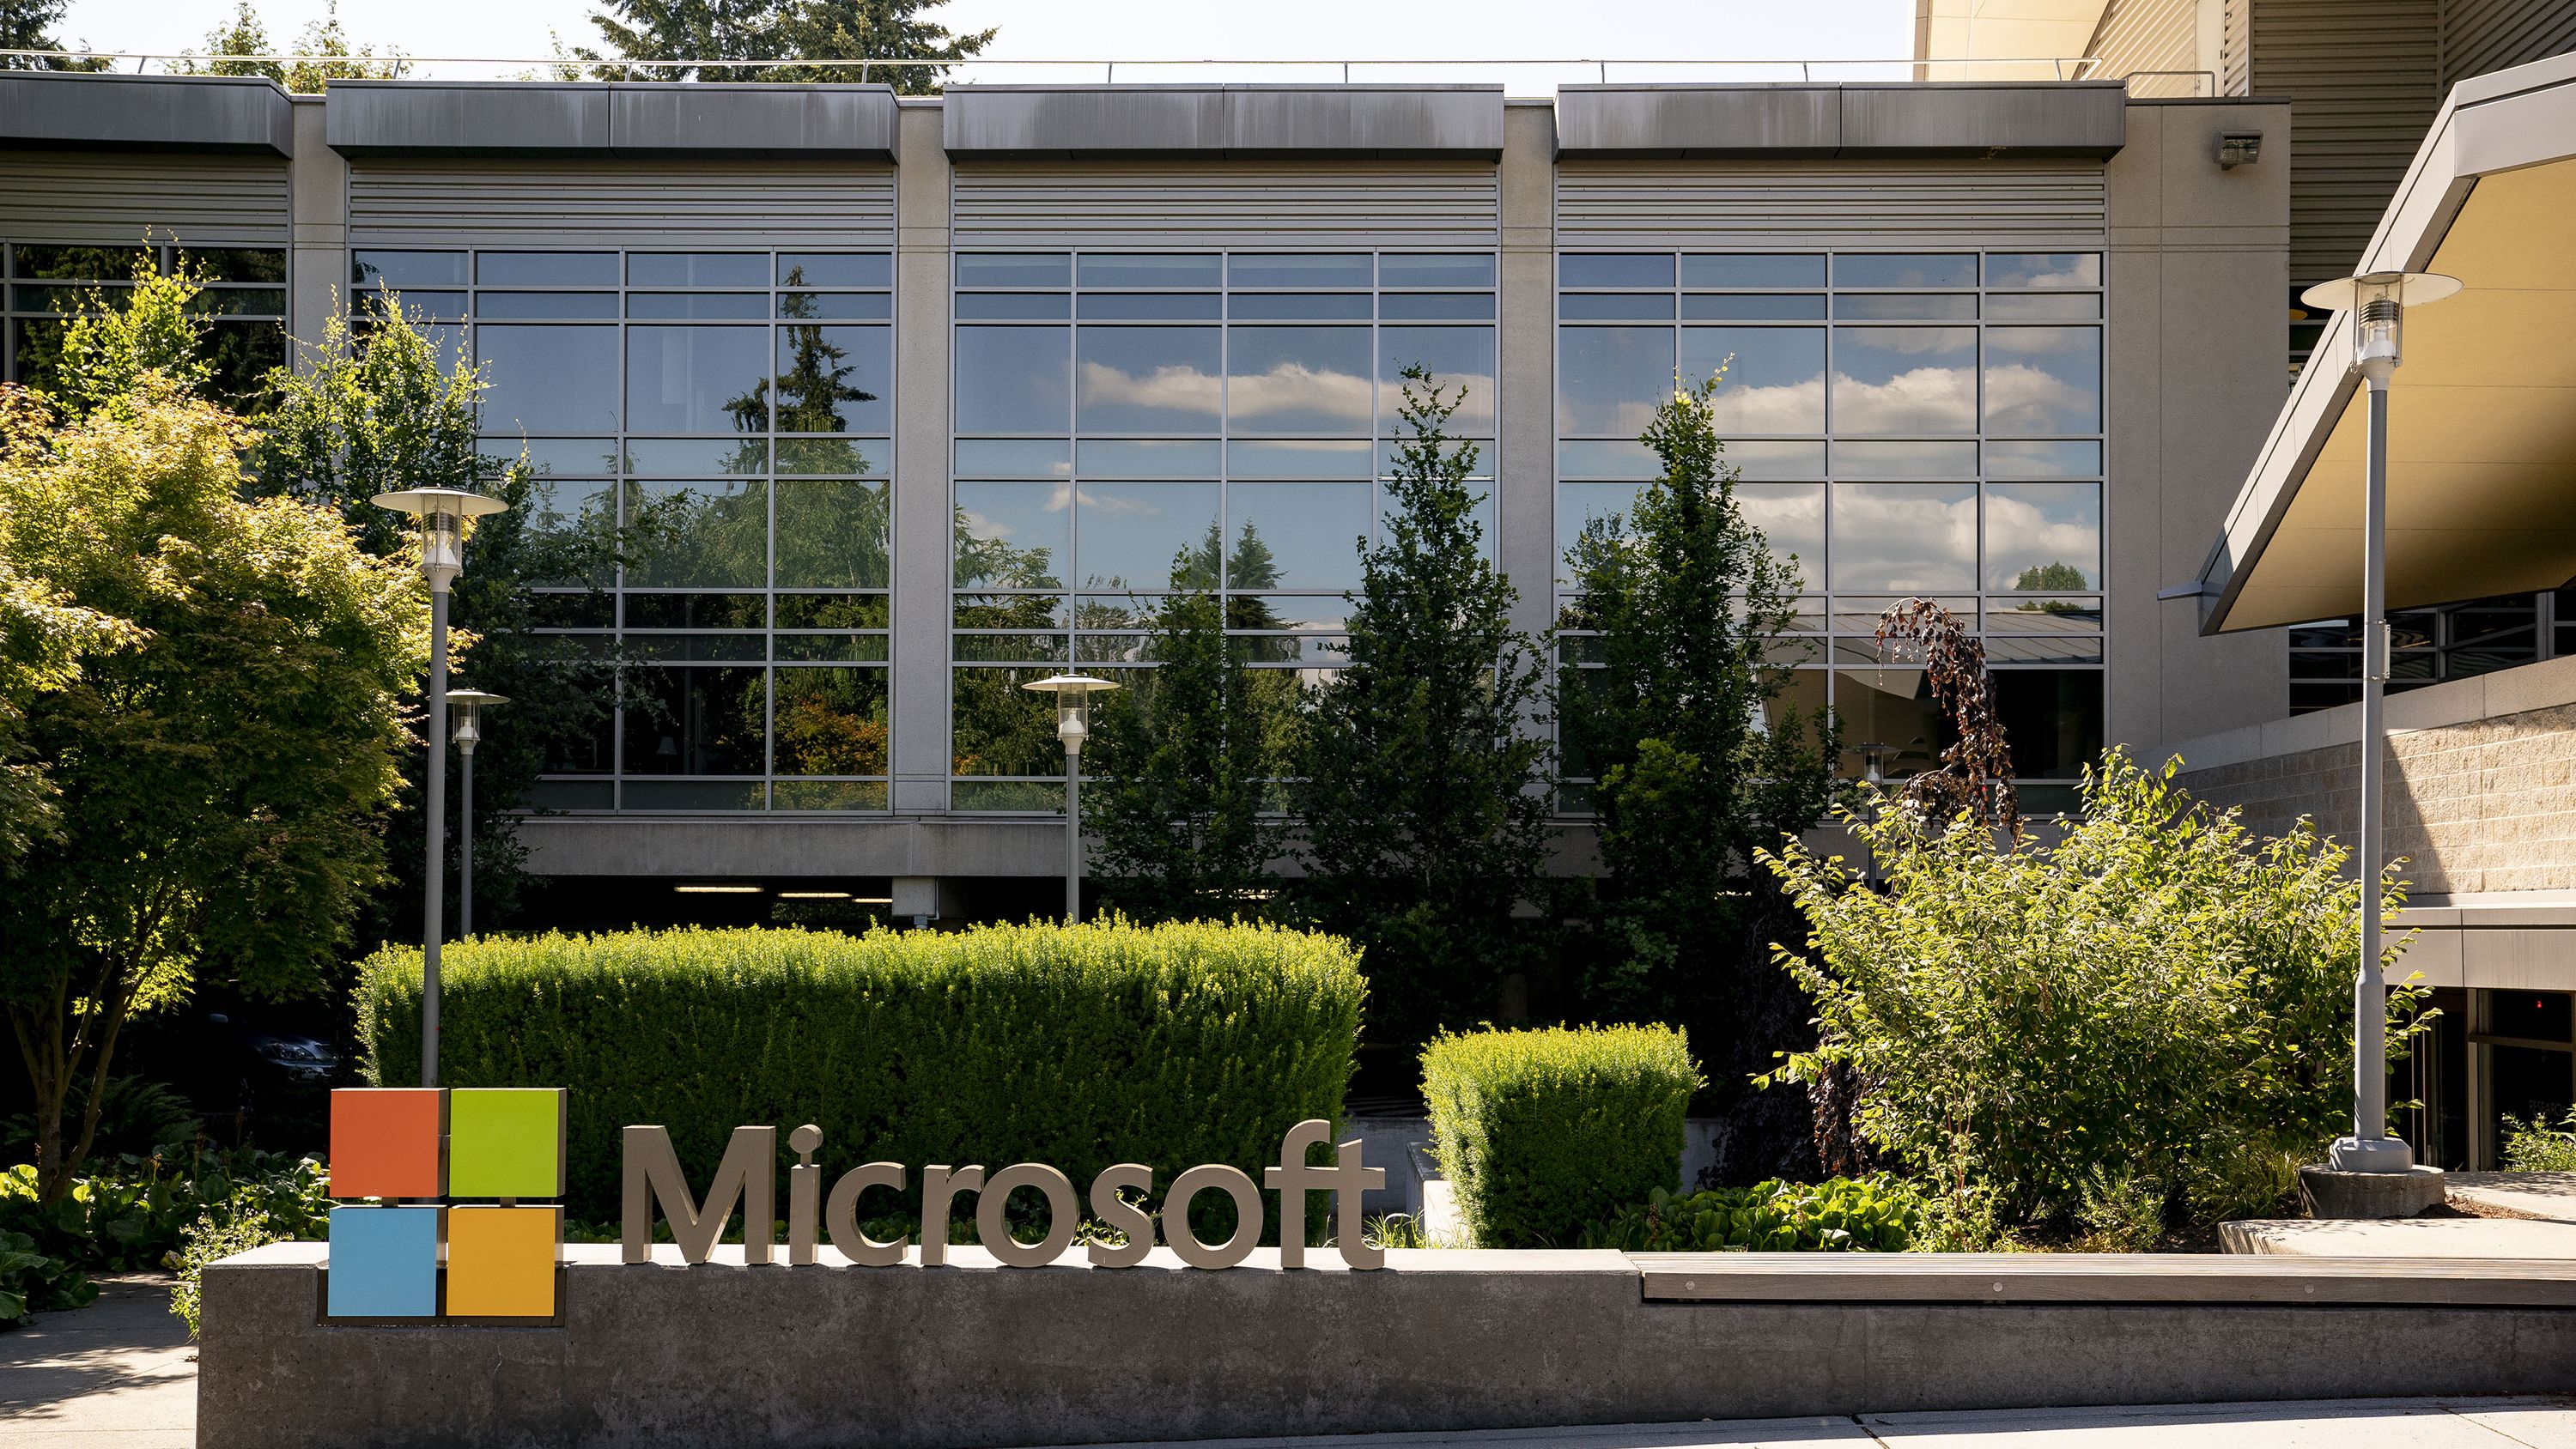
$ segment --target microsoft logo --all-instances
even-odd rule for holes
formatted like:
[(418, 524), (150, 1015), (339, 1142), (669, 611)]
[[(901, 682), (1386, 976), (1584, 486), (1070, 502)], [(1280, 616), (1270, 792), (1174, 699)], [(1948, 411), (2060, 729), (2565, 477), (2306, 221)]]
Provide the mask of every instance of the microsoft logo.
[(374, 1205), (335, 1204), (330, 1211), (324, 1315), (335, 1320), (550, 1319), (558, 1313), (557, 1269), (564, 1235), (561, 1202), (523, 1206), (521, 1199), (559, 1199), (565, 1195), (567, 1091), (547, 1088), (409, 1089), (334, 1089), (330, 1107), (330, 1197), (341, 1200), (374, 1200)]

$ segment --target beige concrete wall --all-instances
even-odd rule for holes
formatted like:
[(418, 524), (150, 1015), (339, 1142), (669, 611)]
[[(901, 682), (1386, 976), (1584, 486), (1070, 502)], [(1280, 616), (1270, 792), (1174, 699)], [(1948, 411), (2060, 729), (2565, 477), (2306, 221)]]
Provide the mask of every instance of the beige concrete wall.
[[(2127, 108), (2128, 145), (2108, 162), (2110, 245), (2108, 292), (2106, 545), (2109, 687), (2106, 740), (2153, 754), (2163, 743), (2281, 717), (2287, 710), (2286, 643), (2280, 631), (2203, 638), (2195, 599), (2158, 601), (2161, 588), (2195, 579), (2223, 517), (2279, 410), (2286, 388), (2290, 114), (2287, 105), (2232, 101), (2133, 103)], [(2214, 160), (2221, 131), (2261, 131), (2261, 161), (2225, 171)]]

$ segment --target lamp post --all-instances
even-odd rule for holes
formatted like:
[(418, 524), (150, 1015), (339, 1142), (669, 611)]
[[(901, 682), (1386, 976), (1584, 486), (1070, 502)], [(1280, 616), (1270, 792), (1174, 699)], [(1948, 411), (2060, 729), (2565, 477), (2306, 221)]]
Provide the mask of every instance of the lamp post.
[(500, 511), (507, 505), (499, 500), (459, 490), (434, 488), (382, 493), (372, 500), (377, 506), (411, 514), (419, 521), (423, 569), (432, 593), (432, 652), (425, 739), (428, 743), (425, 806), (427, 876), (425, 880), (422, 1086), (437, 1085), (439, 977), (443, 906), (445, 743), (447, 732), (447, 629), (449, 590), (462, 568), (464, 520)]
[(1079, 754), (1089, 734), (1089, 695), (1119, 688), (1115, 682), (1083, 675), (1056, 675), (1024, 685), (1027, 690), (1055, 695), (1058, 718), (1058, 734), (1066, 755), (1067, 805), (1066, 923), (1073, 924), (1080, 920), (1081, 843)]
[(2386, 1134), (2385, 989), (2381, 963), (2383, 846), (2382, 759), (2384, 740), (2384, 690), (2391, 668), (2385, 600), (2388, 388), (2401, 359), (2400, 343), (2404, 309), (2445, 299), (2461, 289), (2459, 280), (2434, 273), (2377, 272), (2326, 282), (2305, 290), (2301, 300), (2316, 309), (2354, 312), (2355, 369), (2363, 375), (2368, 392), (2363, 558), (2361, 740), (2359, 836), (2362, 889), (2359, 962), (2354, 991), (2354, 1132), (2330, 1147), (2328, 1167), (2343, 1172), (2404, 1174), (2414, 1167), (2410, 1145)]
[(481, 714), (485, 709), (507, 703), (507, 697), (479, 690), (467, 689), (449, 691), (446, 699), (455, 712), (452, 738), (461, 755), (460, 886), (459, 937), (468, 940), (474, 937), (473, 916), (473, 762), (475, 749), (481, 738)]

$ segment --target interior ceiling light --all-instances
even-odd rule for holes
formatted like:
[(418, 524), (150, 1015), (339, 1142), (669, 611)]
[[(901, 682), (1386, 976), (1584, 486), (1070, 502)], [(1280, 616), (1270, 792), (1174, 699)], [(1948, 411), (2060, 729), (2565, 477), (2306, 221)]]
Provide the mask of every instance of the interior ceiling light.
[(781, 900), (847, 900), (851, 898), (848, 892), (824, 891), (789, 891), (783, 890), (777, 893)]
[(763, 888), (754, 885), (716, 884), (681, 884), (674, 887), (676, 892), (687, 894), (759, 894)]

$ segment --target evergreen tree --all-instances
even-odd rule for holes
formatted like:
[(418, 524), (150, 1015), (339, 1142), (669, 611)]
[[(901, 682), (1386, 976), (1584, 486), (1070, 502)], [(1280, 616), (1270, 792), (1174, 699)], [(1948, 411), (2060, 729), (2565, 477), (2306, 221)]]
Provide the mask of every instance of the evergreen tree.
[[(0, 50), (56, 50), (77, 49), (54, 35), (53, 27), (61, 21), (68, 7), (68, 0), (0, 0)], [(0, 69), (28, 69), (67, 71), (100, 71), (109, 68), (106, 60), (51, 57), (0, 56)]]
[(1312, 694), (1301, 774), (1291, 793), (1305, 832), (1305, 907), (1317, 924), (1361, 944), (1372, 987), (1371, 1034), (1384, 1043), (1416, 1044), (1441, 1026), (1466, 1024), (1492, 1008), (1501, 978), (1520, 967), (1530, 947), (1528, 928), (1514, 913), (1540, 895), (1549, 805), (1544, 742), (1530, 727), (1545, 703), (1540, 645), (1508, 623), (1516, 592), (1481, 553), (1480, 496), (1468, 487), (1478, 450), (1444, 433), (1459, 403), (1418, 367), (1407, 369), (1401, 417), (1409, 432), (1392, 469), (1386, 543), (1363, 553), (1364, 579), (1349, 618), (1349, 663)]
[[(1251, 640), (1227, 635), (1225, 610), (1203, 564), (1186, 551), (1175, 559), (1171, 593), (1151, 612), (1147, 651), (1155, 667), (1123, 672), (1127, 688), (1103, 699), (1091, 757), (1100, 777), (1085, 798), (1085, 821), (1100, 837), (1092, 858), (1107, 904), (1143, 921), (1265, 915), (1273, 880), (1266, 867), (1285, 848), (1286, 822), (1263, 811), (1274, 769), (1272, 720), (1278, 692), (1263, 690), (1249, 660)], [(1212, 526), (1208, 549), (1219, 543)]]
[[(963, 60), (980, 52), (993, 40), (995, 29), (961, 35), (915, 16), (938, 0), (608, 0), (613, 14), (594, 12), (592, 22), (611, 54), (576, 48), (571, 54), (582, 59), (740, 60), (776, 63), (740, 66), (638, 65), (615, 72), (623, 78), (658, 80), (773, 81), (855, 81), (861, 77), (856, 67), (801, 65), (797, 62), (840, 60)], [(868, 80), (885, 82), (904, 94), (935, 94), (946, 68), (909, 64), (867, 73)]]
[[(1832, 803), (1835, 735), (1831, 717), (1782, 706), (1791, 673), (1770, 656), (1790, 624), (1799, 577), (1740, 513), (1710, 405), (1717, 380), (1667, 400), (1641, 439), (1661, 459), (1662, 476), (1642, 490), (1630, 515), (1593, 522), (1569, 549), (1569, 569), (1581, 592), (1561, 622), (1592, 634), (1584, 651), (1599, 667), (1561, 666), (1560, 723), (1568, 773), (1591, 774), (1604, 878), (1599, 885), (1600, 942), (1580, 981), (1591, 1015), (1684, 1023), (1722, 1099), (1770, 1063), (1769, 1052), (1804, 1033), (1805, 1003), (1762, 961), (1761, 946), (1779, 918), (1778, 894), (1760, 881), (1754, 853), (1818, 822)], [(1805, 1119), (1786, 1102), (1759, 1115), (1781, 1137), (1768, 1148), (1795, 1157)]]

